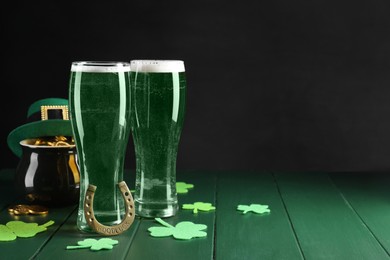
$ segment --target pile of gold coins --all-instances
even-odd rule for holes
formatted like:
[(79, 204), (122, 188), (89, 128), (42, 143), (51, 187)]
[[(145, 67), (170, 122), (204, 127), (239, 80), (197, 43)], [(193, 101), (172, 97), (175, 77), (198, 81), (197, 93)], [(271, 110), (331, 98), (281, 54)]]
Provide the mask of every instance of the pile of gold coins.
[(9, 213), (16, 215), (43, 215), (48, 213), (48, 208), (40, 205), (33, 205), (17, 204), (19, 205), (14, 205), (9, 207), (8, 210)]
[(56, 136), (52, 137), (45, 137), (34, 139), (34, 141), (33, 145), (55, 146), (71, 146), (75, 145), (72, 137), (59, 136)]

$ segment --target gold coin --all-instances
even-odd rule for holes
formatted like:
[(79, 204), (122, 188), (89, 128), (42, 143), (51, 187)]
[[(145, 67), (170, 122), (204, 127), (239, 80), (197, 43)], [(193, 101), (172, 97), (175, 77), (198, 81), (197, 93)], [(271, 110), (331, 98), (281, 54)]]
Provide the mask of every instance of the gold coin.
[(8, 208), (8, 210), (9, 212), (14, 214), (17, 215), (26, 215), (30, 213), (29, 211), (29, 207), (28, 205), (18, 204), (19, 205), (15, 205)]
[(61, 136), (52, 136), (54, 137), (49, 137), (39, 138), (35, 140), (34, 141), (34, 145), (36, 145), (41, 146), (39, 145), (46, 146), (69, 146), (74, 145), (74, 141), (72, 137), (69, 141), (68, 138), (69, 137)]
[(55, 137), (56, 141), (67, 141), (67, 138), (64, 136), (57, 136)]
[(54, 146), (69, 146), (69, 144), (67, 142), (63, 141), (57, 141)]
[(47, 214), (48, 212), (48, 208), (45, 207), (40, 205), (30, 205), (28, 211), (31, 214), (36, 215), (40, 215)]
[(43, 141), (39, 139), (35, 140), (34, 146), (35, 145), (42, 145)]

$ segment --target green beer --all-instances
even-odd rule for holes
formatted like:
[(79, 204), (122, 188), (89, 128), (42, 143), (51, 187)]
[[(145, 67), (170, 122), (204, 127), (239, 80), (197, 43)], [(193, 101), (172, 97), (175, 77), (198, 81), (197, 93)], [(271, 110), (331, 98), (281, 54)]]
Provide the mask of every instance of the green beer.
[(136, 157), (136, 177), (135, 210), (137, 215), (144, 217), (165, 217), (174, 215), (178, 207), (176, 188), (176, 160), (185, 111), (186, 87), (186, 79), (183, 61), (165, 60), (132, 60), (130, 77), (131, 83), (132, 111), (131, 121)]
[(121, 62), (72, 62), (69, 90), (70, 115), (79, 161), (81, 178), (80, 183), (80, 199), (77, 222), (78, 228), (83, 231), (92, 231), (86, 221), (84, 214), (84, 198), (89, 184), (97, 186), (93, 207), (96, 219), (104, 225), (113, 225), (121, 222), (121, 218), (124, 213), (124, 204), (117, 183), (123, 180), (123, 172), (125, 153), (130, 133), (129, 119), (130, 115), (130, 99), (129, 76), (130, 64)]

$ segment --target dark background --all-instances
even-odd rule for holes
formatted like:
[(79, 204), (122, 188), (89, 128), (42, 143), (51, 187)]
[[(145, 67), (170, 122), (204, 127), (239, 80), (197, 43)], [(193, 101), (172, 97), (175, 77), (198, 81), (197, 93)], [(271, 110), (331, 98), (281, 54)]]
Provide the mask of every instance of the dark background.
[[(288, 0), (268, 1), (224, 1), (220, 0), (162, 1), (139, 0), (135, 1), (47, 1), (11, 1), (1, 8), (2, 60), (2, 84), (1, 168), (16, 167), (18, 159), (9, 149), (6, 142), (7, 134), (18, 126), (25, 123), (28, 106), (38, 99), (50, 97), (67, 98), (70, 65), (72, 61), (85, 60), (179, 59), (185, 60), (188, 84), (186, 117), (178, 154), (178, 169), (243, 170), (262, 170), (387, 171), (390, 167), (390, 0), (358, 1), (292, 1)], [(126, 164), (127, 168), (134, 168), (134, 151), (130, 142)]]

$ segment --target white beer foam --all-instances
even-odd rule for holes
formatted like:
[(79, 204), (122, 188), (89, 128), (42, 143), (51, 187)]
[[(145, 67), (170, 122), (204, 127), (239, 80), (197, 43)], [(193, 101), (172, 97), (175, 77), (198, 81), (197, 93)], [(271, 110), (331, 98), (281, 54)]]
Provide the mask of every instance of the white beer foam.
[(131, 71), (138, 72), (183, 72), (185, 71), (184, 62), (181, 60), (133, 60), (129, 63), (131, 63)]
[(71, 67), (71, 71), (74, 72), (100, 72), (104, 73), (111, 72), (129, 72), (130, 70), (130, 64), (125, 62), (91, 62), (85, 61), (87, 62), (73, 62)]

